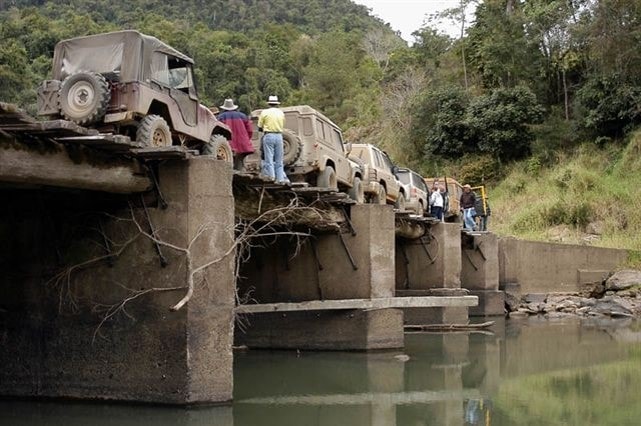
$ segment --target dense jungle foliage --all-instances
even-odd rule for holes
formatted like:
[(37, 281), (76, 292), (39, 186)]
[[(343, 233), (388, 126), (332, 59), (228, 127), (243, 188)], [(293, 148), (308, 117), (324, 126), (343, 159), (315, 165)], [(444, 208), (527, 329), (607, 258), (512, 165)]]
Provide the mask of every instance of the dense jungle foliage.
[[(369, 14), (368, 9), (346, 0), (196, 0), (192, 1), (124, 0), (0, 0), (0, 100), (16, 102), (33, 112), (37, 84), (48, 76), (54, 44), (60, 39), (131, 27), (155, 36), (195, 58), (200, 94), (206, 104), (219, 104), (227, 97), (234, 97), (245, 111), (260, 107), (268, 95), (276, 94), (287, 104), (307, 103), (321, 110), (339, 124), (351, 141), (370, 142), (384, 147), (396, 161), (427, 175), (446, 174), (471, 183), (498, 183), (510, 173), (522, 173), (527, 182), (580, 153), (590, 152), (585, 143), (602, 152), (620, 151), (641, 119), (641, 2), (633, 0), (460, 0), (451, 3), (459, 5), (434, 18), (455, 21), (462, 32), (457, 38), (438, 32), (432, 20), (414, 33), (415, 41), (410, 47), (387, 25)], [(519, 225), (505, 225), (512, 232), (530, 219), (522, 219)], [(596, 208), (585, 210), (587, 223)], [(465, 10), (474, 10), (473, 19), (466, 19)], [(610, 173), (616, 168), (605, 165), (602, 173)]]

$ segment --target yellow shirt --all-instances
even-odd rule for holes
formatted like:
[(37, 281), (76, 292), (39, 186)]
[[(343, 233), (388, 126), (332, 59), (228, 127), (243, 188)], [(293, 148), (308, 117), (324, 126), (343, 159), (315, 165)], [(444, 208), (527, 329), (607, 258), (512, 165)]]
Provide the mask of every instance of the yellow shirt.
[(271, 132), (282, 133), (284, 127), (284, 123), (285, 119), (283, 111), (275, 107), (271, 107), (262, 111), (259, 117), (258, 123), (258, 127), (263, 129), (263, 132)]

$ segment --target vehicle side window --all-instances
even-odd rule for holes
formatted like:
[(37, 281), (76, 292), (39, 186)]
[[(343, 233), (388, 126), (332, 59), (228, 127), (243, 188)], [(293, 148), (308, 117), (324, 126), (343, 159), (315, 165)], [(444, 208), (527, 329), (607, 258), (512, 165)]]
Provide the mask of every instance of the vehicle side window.
[(176, 89), (196, 97), (196, 91), (193, 77), (191, 64), (180, 59), (172, 57), (160, 52), (154, 52), (151, 65), (151, 75), (153, 80), (169, 88)]
[(165, 86), (169, 87), (169, 75), (168, 60), (168, 56), (162, 53), (158, 52), (154, 52), (152, 56), (151, 67), (151, 79)]
[(387, 154), (381, 152), (381, 155), (384, 161), (385, 167), (389, 170), (391, 171), (392, 170), (394, 166), (391, 160), (387, 155)]
[(377, 168), (384, 168), (384, 162), (382, 158), (381, 157), (381, 153), (377, 150), (373, 150), (375, 160), (375, 164)]
[(298, 128), (298, 114), (294, 113), (285, 113), (285, 128), (287, 128), (293, 130), (297, 130)]
[(414, 185), (420, 189), (425, 192), (429, 192), (424, 180), (418, 175), (414, 173), (412, 173), (412, 177), (414, 182)]
[(303, 134), (306, 136), (312, 136), (313, 134), (313, 126), (312, 119), (309, 117), (304, 117), (303, 119), (302, 117), (303, 130)]
[(316, 120), (316, 126), (317, 138), (323, 140), (325, 140), (325, 136), (324, 129), (322, 121), (318, 120)]
[(339, 152), (343, 152), (344, 149), (343, 144), (341, 133), (337, 129), (333, 128), (332, 129), (333, 140), (335, 147), (335, 149)]

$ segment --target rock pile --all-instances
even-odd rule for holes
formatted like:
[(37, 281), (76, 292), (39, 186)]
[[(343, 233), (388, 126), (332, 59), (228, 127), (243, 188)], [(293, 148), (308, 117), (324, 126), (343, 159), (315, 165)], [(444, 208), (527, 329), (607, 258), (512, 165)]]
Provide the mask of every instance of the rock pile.
[(631, 270), (623, 270), (617, 272), (601, 283), (596, 283), (588, 294), (584, 293), (544, 294), (528, 294), (522, 297), (519, 304), (513, 302), (505, 304), (509, 311), (509, 316), (530, 315), (542, 314), (549, 318), (572, 316), (599, 317), (599, 316), (641, 318), (641, 271)]

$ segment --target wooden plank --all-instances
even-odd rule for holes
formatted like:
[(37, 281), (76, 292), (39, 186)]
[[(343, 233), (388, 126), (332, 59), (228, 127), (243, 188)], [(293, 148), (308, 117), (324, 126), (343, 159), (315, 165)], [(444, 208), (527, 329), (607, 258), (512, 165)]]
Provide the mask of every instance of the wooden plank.
[(54, 138), (57, 142), (80, 144), (87, 146), (109, 151), (122, 152), (127, 152), (133, 149), (140, 148), (144, 146), (142, 143), (131, 141), (129, 137), (123, 135), (105, 134), (99, 134), (96, 135), (61, 137)]
[(152, 159), (183, 159), (198, 155), (198, 151), (189, 149), (183, 146), (169, 146), (167, 147), (147, 147), (132, 149), (131, 151), (137, 158)]
[(429, 307), (469, 307), (478, 305), (478, 297), (474, 296), (443, 296), (441, 297), (429, 296), (423, 297), (396, 297), (386, 298), (364, 299), (320, 300), (302, 302), (241, 305), (235, 308), (236, 313), (241, 314), (251, 313), (270, 312), (309, 311), (324, 310), (375, 309)]

